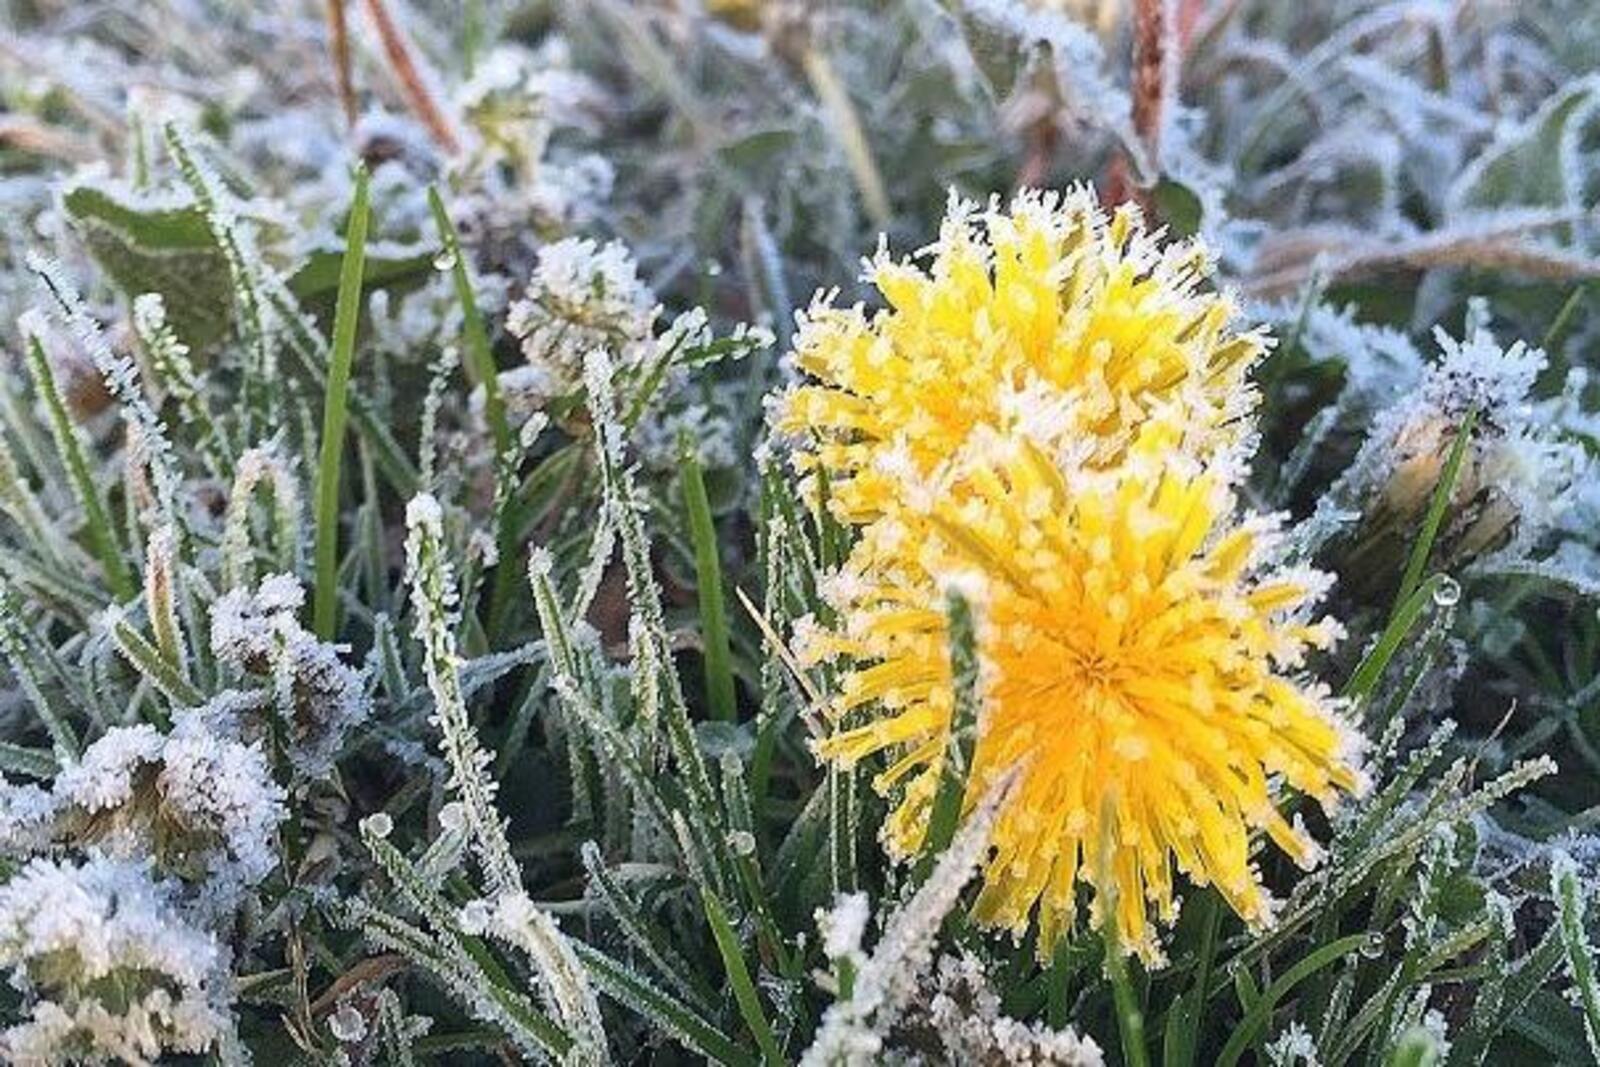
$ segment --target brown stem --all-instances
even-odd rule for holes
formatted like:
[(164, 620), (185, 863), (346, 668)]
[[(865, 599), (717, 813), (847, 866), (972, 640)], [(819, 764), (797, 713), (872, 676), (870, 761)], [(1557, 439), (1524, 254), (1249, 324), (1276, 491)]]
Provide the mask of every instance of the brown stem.
[(351, 67), (351, 55), (345, 6), (345, 0), (327, 0), (327, 13), (329, 28), (330, 47), (334, 64), (337, 88), (348, 128), (355, 125), (357, 114)]
[(1167, 57), (1168, 33), (1167, 0), (1137, 0), (1134, 7), (1132, 119), (1135, 131), (1144, 145), (1152, 174), (1158, 166), (1160, 134), (1166, 93), (1166, 67), (1169, 60), (1177, 57)]
[(337, 977), (309, 1006), (310, 1015), (317, 1018), (324, 1016), (334, 1008), (340, 998), (350, 991), (364, 984), (379, 982), (390, 975), (405, 969), (408, 965), (404, 957), (390, 953), (366, 958), (358, 962)]
[(433, 138), (446, 153), (453, 155), (460, 151), (459, 141), (450, 123), (428, 89), (414, 61), (403, 31), (393, 20), (382, 0), (366, 0), (366, 7), (383, 46), (389, 65), (399, 81), (409, 106), (428, 129)]

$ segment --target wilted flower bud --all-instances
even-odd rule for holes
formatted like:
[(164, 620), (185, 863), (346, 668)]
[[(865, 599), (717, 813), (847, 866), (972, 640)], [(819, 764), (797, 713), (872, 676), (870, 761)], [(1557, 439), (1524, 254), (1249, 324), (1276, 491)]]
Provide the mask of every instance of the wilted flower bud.
[(1413, 395), (1378, 418), (1348, 481), (1357, 501), (1364, 499), (1364, 519), (1352, 554), (1361, 561), (1355, 576), (1396, 574), (1415, 540), (1462, 429), (1472, 420), (1435, 548), (1437, 562), (1454, 570), (1495, 553), (1525, 549), (1551, 528), (1570, 489), (1587, 462), (1581, 447), (1536, 421), (1528, 396), (1545, 363), (1543, 353), (1518, 344), (1503, 350), (1486, 331), (1479, 331), (1465, 343), (1437, 333), (1443, 355)]

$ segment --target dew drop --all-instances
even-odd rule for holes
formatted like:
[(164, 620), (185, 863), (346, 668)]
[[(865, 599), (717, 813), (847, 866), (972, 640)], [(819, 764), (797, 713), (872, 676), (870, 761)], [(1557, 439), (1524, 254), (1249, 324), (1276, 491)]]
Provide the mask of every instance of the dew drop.
[(1462, 593), (1461, 587), (1458, 582), (1444, 575), (1433, 591), (1432, 597), (1435, 604), (1440, 607), (1453, 607), (1459, 603)]
[(724, 269), (720, 261), (712, 259), (706, 264), (706, 272), (709, 277), (715, 278), (721, 276)]
[(432, 264), (435, 270), (442, 272), (453, 270), (457, 263), (457, 256), (451, 249), (446, 248), (439, 251), (432, 260)]

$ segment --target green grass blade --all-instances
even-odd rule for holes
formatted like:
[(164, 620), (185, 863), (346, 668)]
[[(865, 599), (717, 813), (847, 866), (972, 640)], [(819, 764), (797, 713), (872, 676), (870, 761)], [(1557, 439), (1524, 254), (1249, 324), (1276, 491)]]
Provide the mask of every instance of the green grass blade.
[(700, 466), (691, 449), (685, 448), (682, 460), (682, 492), (694, 551), (698, 598), (701, 622), (705, 679), (713, 716), (722, 721), (734, 723), (737, 719), (736, 693), (731, 661), (728, 625), (716, 531)]
[(1214, 891), (1201, 890), (1194, 901), (1186, 906), (1198, 912), (1201, 938), (1194, 980), (1190, 989), (1175, 999), (1170, 1009), (1163, 1045), (1163, 1067), (1188, 1067), (1197, 1062), (1213, 965), (1216, 953), (1221, 917), (1219, 898)]
[[(350, 416), (357, 430), (372, 448), (374, 461), (393, 492), (401, 498), (410, 499), (420, 488), (419, 475), (409, 458), (388, 430), (379, 411), (359, 393), (348, 396)], [(328, 372), (326, 342), (309, 328), (303, 313), (286, 287), (269, 292), (268, 299), (285, 331), (289, 350), (309, 378), (320, 387), (326, 388)]]
[(335, 635), (337, 619), (339, 491), (347, 408), (347, 397), (352, 367), (362, 285), (368, 217), (368, 177), (364, 167), (358, 166), (355, 173), (355, 192), (347, 226), (346, 245), (338, 289), (318, 470), (315, 545), (315, 582), (313, 630), (326, 641)]
[(504, 455), (513, 445), (513, 438), (500, 391), (496, 368), (487, 332), (477, 305), (472, 284), (456, 230), (436, 186), (428, 187), (429, 203), (442, 246), (441, 266), (448, 262), (457, 298), (462, 307), (465, 366), (474, 379), (485, 391), (485, 416), (499, 454)]
[[(484, 389), (484, 415), (493, 439), (497, 465), (512, 462), (516, 442), (509, 423), (488, 333), (478, 306), (459, 236), (436, 186), (428, 186), (429, 204), (442, 246), (440, 265), (448, 263), (463, 318), (464, 365), (471, 379)], [(488, 619), (485, 628), (491, 647), (496, 647), (512, 603), (519, 590), (522, 571), (516, 536), (517, 515), (514, 492), (508, 492), (497, 508), (496, 541), (498, 561), (490, 595)]]
[(1541, 340), (1539, 347), (1548, 353), (1554, 344), (1563, 337), (1571, 320), (1582, 303), (1588, 289), (1589, 282), (1582, 282), (1577, 285), (1564, 302)]
[(784, 1058), (762, 1009), (759, 997), (744, 960), (737, 937), (730, 924), (724, 908), (716, 896), (702, 889), (702, 898), (706, 914), (741, 1014), (761, 1050), (764, 1062), (769, 1065), (784, 1064)]
[(1106, 970), (1112, 989), (1124, 1063), (1129, 1067), (1148, 1067), (1149, 1061), (1145, 1038), (1144, 1015), (1133, 986), (1122, 947), (1118, 942), (1114, 920), (1108, 920), (1102, 929), (1106, 944)]
[(1357, 667), (1341, 691), (1341, 695), (1353, 699), (1363, 699), (1371, 692), (1395, 653), (1420, 617), (1425, 607), (1444, 586), (1448, 579), (1441, 575), (1433, 575), (1417, 587), (1393, 613), (1378, 640)]
[(1292, 966), (1256, 999), (1230, 1037), (1217, 1060), (1218, 1067), (1233, 1067), (1266, 1025), (1274, 1006), (1301, 982), (1325, 967), (1372, 943), (1375, 934), (1366, 932), (1348, 936), (1322, 946)]
[(975, 626), (969, 602), (957, 592), (948, 593), (946, 607), (954, 701), (951, 730), (948, 737), (939, 782), (922, 848), (913, 875), (914, 883), (920, 884), (930, 873), (936, 861), (953, 839), (959, 821), (976, 735), (976, 725), (980, 699), (978, 691), (978, 664)]

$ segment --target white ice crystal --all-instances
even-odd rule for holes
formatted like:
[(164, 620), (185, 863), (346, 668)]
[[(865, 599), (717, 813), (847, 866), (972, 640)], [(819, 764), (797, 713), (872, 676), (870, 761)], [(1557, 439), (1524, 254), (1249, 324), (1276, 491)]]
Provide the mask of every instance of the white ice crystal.
[[(913, 1001), (933, 956), (938, 930), (986, 851), (997, 813), (1016, 781), (1014, 773), (994, 784), (940, 858), (925, 884), (890, 918), (870, 956), (858, 964), (852, 996), (834, 1003), (826, 1012), (813, 1043), (801, 1059), (802, 1067), (829, 1067), (878, 1063), (884, 1055), (888, 1032), (907, 1005)], [(855, 906), (849, 906), (845, 917), (853, 924)]]
[(816, 920), (823, 939), (823, 950), (826, 957), (834, 960), (858, 956), (870, 917), (870, 905), (866, 893), (840, 894), (831, 909), (818, 910)]
[(171, 883), (152, 881), (144, 865), (99, 856), (79, 865), (36, 858), (0, 887), (0, 963), (25, 998), (22, 1020), (0, 1033), (0, 1060), (22, 1066), (115, 1060), (138, 1064), (152, 1063), (166, 1052), (202, 1053), (226, 1042), (233, 1026), (224, 993), (223, 952), (213, 936), (178, 920)]
[(27, 855), (43, 848), (49, 841), (55, 808), (54, 798), (48, 790), (31, 783), (13, 783), (0, 776), (0, 855), (7, 856)]
[(330, 1016), (328, 1021), (330, 1033), (341, 1042), (359, 1042), (367, 1035), (367, 1023), (364, 1015), (353, 1004), (343, 1003)]
[(1069, 1028), (1055, 1030), (1042, 1023), (1025, 1023), (1003, 1014), (1000, 999), (978, 959), (966, 953), (940, 958), (908, 1013), (912, 1022), (926, 1022), (942, 1043), (941, 1063), (985, 1063), (1071, 1067), (1098, 1067), (1104, 1061), (1096, 1042)]
[(304, 590), (293, 576), (281, 573), (263, 579), (256, 592), (236, 588), (214, 602), (211, 618), (211, 646), (220, 661), (236, 669), (271, 679), (277, 696), (278, 712), (288, 725), (289, 757), (298, 772), (311, 779), (327, 773), (341, 749), (347, 732), (367, 717), (370, 705), (364, 672), (346, 664), (340, 657), (345, 647), (321, 641), (299, 623), (298, 614), (304, 602)]
[(1300, 1022), (1293, 1021), (1265, 1047), (1266, 1061), (1274, 1067), (1315, 1067), (1319, 1062), (1315, 1040)]

